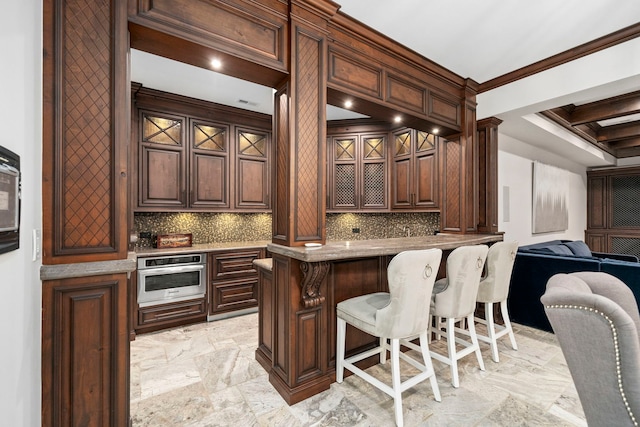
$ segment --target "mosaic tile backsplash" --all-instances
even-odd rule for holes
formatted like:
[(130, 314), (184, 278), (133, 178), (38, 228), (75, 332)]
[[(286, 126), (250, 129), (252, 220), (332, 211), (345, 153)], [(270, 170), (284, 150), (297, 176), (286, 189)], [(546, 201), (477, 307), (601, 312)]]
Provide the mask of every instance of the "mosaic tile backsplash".
[[(207, 213), (136, 213), (134, 219), (135, 233), (149, 232), (153, 235), (176, 233), (193, 233), (193, 244), (271, 240), (272, 232), (272, 223), (271, 214)], [(402, 213), (350, 214), (326, 214), (327, 240), (361, 240), (398, 237), (432, 235), (440, 227), (440, 217), (438, 213)], [(151, 239), (140, 238), (136, 244), (137, 247), (151, 247)], [(353, 232), (356, 228), (360, 232)]]

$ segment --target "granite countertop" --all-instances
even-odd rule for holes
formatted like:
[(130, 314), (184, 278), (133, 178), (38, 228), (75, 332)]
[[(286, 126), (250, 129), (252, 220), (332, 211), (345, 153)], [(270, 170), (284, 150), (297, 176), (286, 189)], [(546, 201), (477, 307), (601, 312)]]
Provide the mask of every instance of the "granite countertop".
[(137, 265), (137, 258), (135, 253), (129, 251), (127, 259), (108, 261), (88, 262), (68, 264), (48, 265), (42, 265), (40, 269), (40, 280), (57, 280), (78, 277), (93, 276), (107, 274), (130, 273), (136, 271)]
[(263, 258), (261, 259), (256, 259), (253, 261), (253, 265), (258, 269), (260, 269), (268, 271), (272, 271), (272, 258)]
[(231, 242), (215, 243), (195, 244), (191, 247), (159, 249), (153, 248), (136, 248), (135, 253), (138, 257), (145, 256), (155, 256), (179, 254), (185, 253), (206, 252), (210, 252), (222, 250), (232, 250), (254, 248), (266, 248), (271, 241), (246, 241), (244, 242)]
[[(137, 257), (168, 255), (199, 252), (211, 252), (223, 250), (238, 250), (252, 248), (266, 248), (271, 252), (307, 262), (312, 262), (394, 255), (402, 251), (419, 249), (438, 248), (445, 250), (465, 245), (484, 244), (503, 240), (502, 234), (474, 234), (460, 235), (443, 233), (433, 236), (377, 239), (350, 241), (329, 241), (324, 245), (316, 247), (292, 247), (284, 246), (267, 241), (229, 242), (219, 243), (196, 244), (190, 247), (165, 249), (145, 248), (139, 248), (129, 253), (127, 259), (107, 261), (53, 265), (43, 265), (40, 270), (40, 280), (50, 280), (106, 274), (131, 273), (137, 269)], [(270, 269), (272, 260), (268, 259), (268, 265), (258, 265), (263, 268)]]
[(290, 247), (272, 243), (268, 244), (267, 249), (273, 253), (287, 256), (301, 261), (312, 262), (371, 257), (387, 255), (395, 255), (406, 250), (413, 250), (435, 248), (446, 250), (456, 248), (460, 246), (491, 243), (503, 240), (503, 234), (470, 234), (462, 235), (441, 233), (433, 236), (363, 240), (353, 241), (329, 241), (324, 245), (317, 247)]

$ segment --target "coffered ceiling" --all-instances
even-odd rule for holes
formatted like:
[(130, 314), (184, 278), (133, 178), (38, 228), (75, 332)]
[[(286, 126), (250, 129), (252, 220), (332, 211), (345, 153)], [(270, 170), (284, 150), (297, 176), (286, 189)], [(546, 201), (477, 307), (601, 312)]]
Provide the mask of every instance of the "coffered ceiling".
[[(481, 91), (486, 94), (536, 73), (543, 74), (547, 70), (616, 45), (632, 45), (638, 48), (635, 55), (620, 57), (611, 62), (611, 74), (624, 67), (626, 74), (621, 77), (615, 74), (610, 84), (566, 91), (556, 98), (541, 99), (486, 113), (502, 118), (501, 132), (526, 143), (536, 145), (587, 166), (611, 165), (616, 159), (640, 155), (640, 28), (640, 0), (538, 0), (533, 2), (494, 0), (403, 0), (392, 2), (385, 0), (336, 0), (341, 6), (340, 11), (463, 77), (479, 82)], [(132, 79), (152, 88), (169, 91), (260, 112), (272, 113), (272, 93), (270, 89), (240, 81), (208, 70), (196, 69), (142, 52), (132, 51)], [(327, 118), (353, 117), (354, 113), (332, 108)], [(583, 73), (600, 73), (604, 71), (577, 67), (573, 73), (576, 80), (583, 79)], [(553, 80), (554, 85), (572, 87), (572, 79), (568, 82)], [(479, 114), (487, 102), (481, 92), (478, 108)], [(523, 91), (537, 90), (536, 86), (522, 89), (515, 97), (525, 98)]]
[(640, 90), (630, 93), (593, 102), (576, 105), (570, 104), (541, 112), (541, 114), (559, 124), (585, 140), (618, 158), (640, 156)]

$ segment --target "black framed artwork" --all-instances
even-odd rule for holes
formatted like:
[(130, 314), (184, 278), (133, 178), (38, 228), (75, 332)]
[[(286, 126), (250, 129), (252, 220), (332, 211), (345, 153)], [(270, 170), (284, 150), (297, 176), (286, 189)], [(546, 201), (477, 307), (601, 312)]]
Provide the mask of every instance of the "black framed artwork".
[(0, 254), (8, 252), (19, 248), (20, 217), (21, 197), (20, 158), (17, 154), (1, 146), (0, 147)]

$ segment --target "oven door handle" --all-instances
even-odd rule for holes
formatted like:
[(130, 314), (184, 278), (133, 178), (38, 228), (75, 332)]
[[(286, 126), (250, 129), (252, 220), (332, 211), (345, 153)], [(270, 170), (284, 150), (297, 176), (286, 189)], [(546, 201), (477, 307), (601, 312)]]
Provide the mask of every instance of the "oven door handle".
[(187, 272), (200, 271), (204, 270), (205, 266), (203, 265), (190, 265), (188, 266), (180, 266), (164, 267), (145, 269), (139, 271), (142, 275), (147, 276), (166, 274), (172, 274), (183, 273)]

